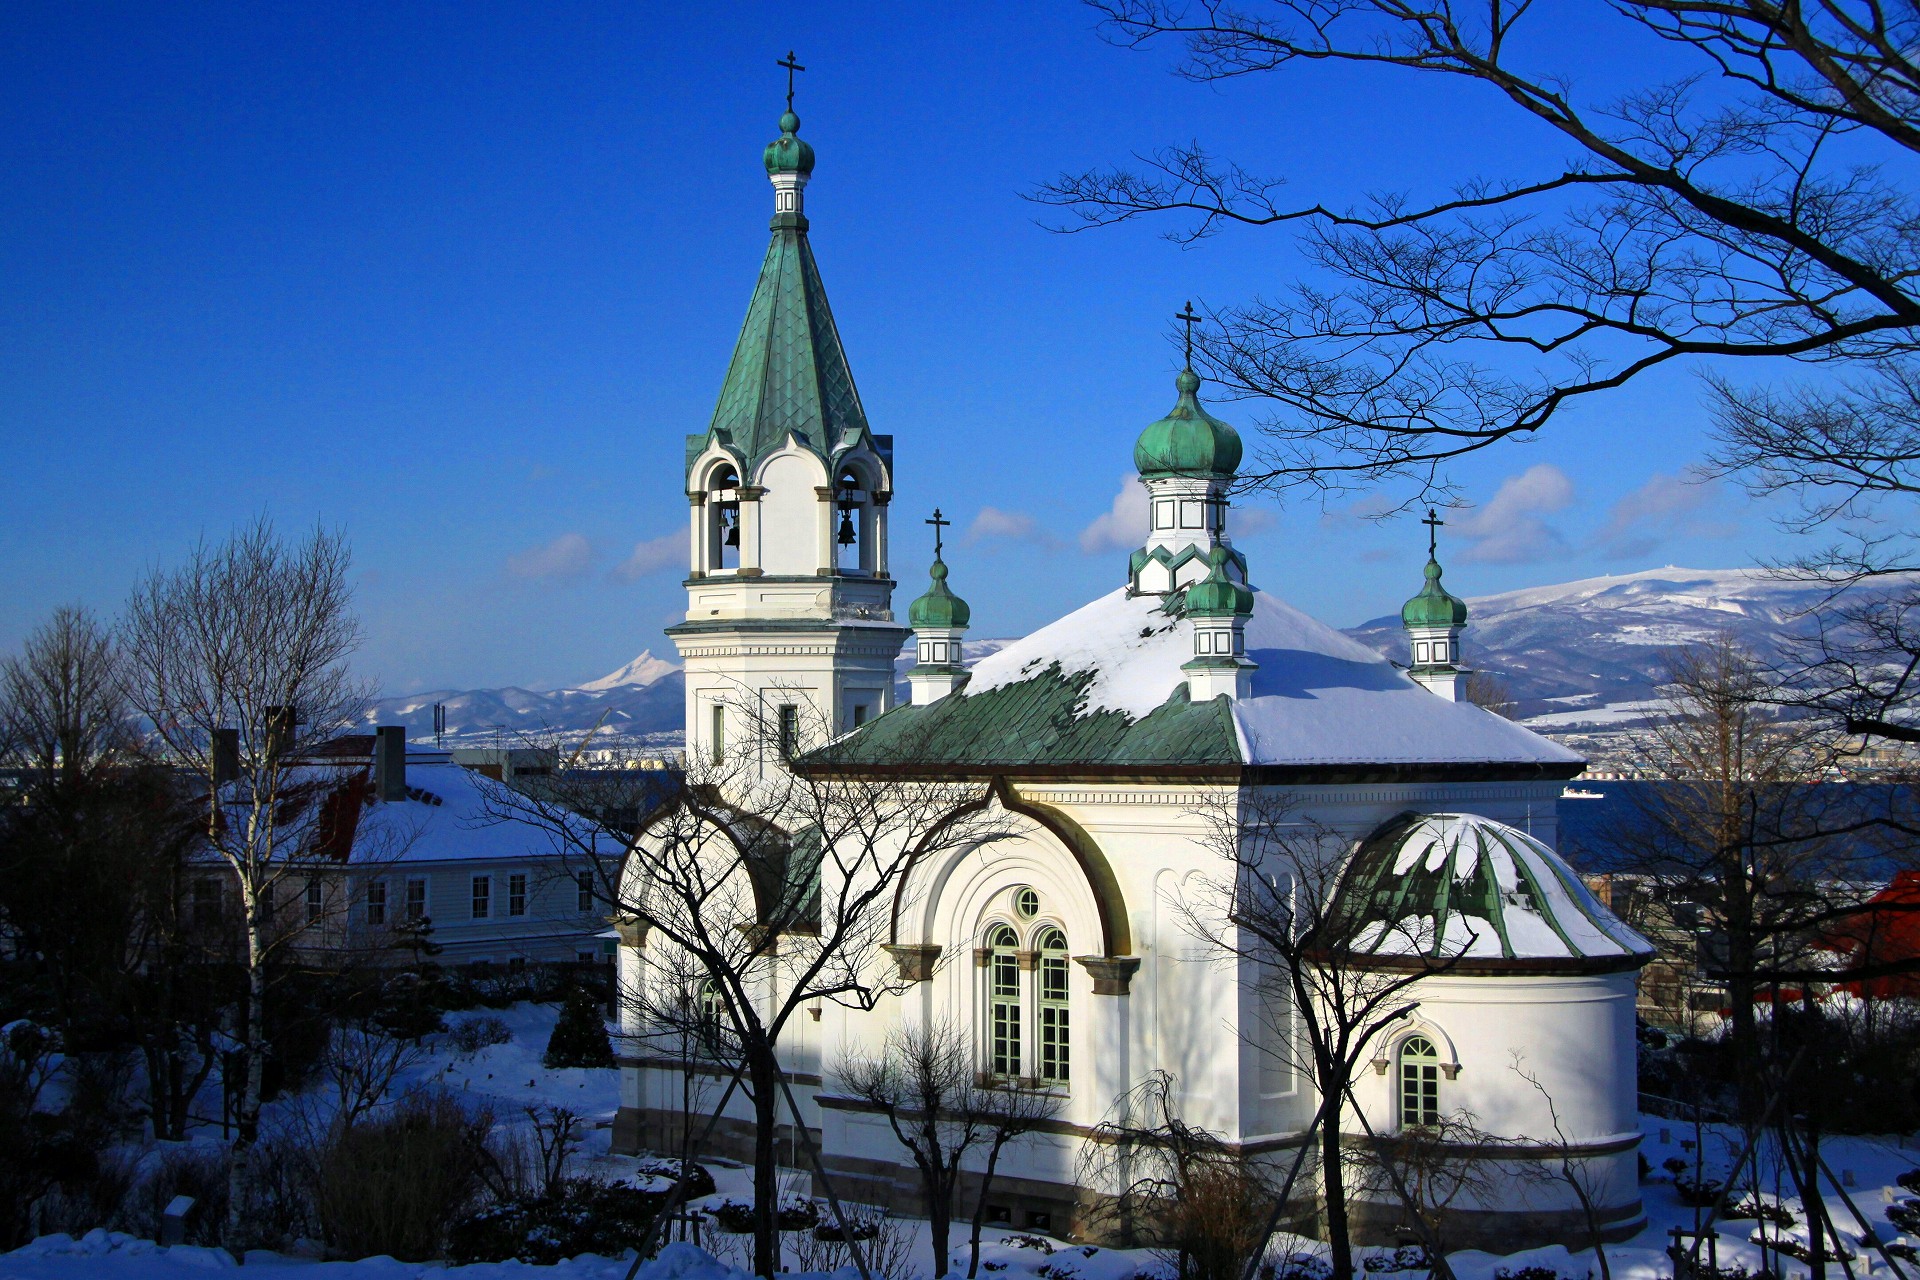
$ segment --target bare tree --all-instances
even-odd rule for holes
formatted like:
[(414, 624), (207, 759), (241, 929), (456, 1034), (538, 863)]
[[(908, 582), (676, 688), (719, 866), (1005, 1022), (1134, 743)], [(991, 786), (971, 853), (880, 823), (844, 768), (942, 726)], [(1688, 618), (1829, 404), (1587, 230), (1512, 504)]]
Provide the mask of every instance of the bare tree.
[(350, 603), (349, 552), (342, 536), (319, 529), (298, 543), (285, 542), (263, 518), (216, 545), (200, 542), (177, 569), (156, 569), (136, 588), (129, 602), (122, 632), (131, 701), (152, 729), (154, 749), (165, 762), (198, 780), (204, 799), (204, 845), (227, 873), (238, 901), (247, 992), (242, 1031), (243, 1086), (235, 1091), (236, 1136), (231, 1155), (227, 1244), (235, 1250), (248, 1246), (256, 1178), (253, 1170), (267, 1043), (270, 951), (280, 938), (272, 919), (276, 887), (293, 871), (318, 835), (321, 802), (339, 783), (300, 764), (307, 751), (358, 722), (369, 692), (349, 675), (346, 663), (362, 637)]
[(30, 636), (21, 653), (0, 662), (0, 748), (11, 762), (43, 776), (72, 780), (121, 759), (134, 740), (121, 683), (121, 663), (110, 632), (87, 609), (69, 606), (56, 609), (51, 618)]
[(993, 1086), (982, 1081), (978, 1054), (970, 1037), (951, 1023), (938, 1022), (894, 1028), (877, 1056), (849, 1056), (836, 1071), (841, 1087), (885, 1116), (894, 1134), (909, 1153), (921, 1178), (922, 1202), (929, 1219), (936, 1277), (948, 1275), (950, 1228), (967, 1154), (985, 1147), (987, 1166), (978, 1186), (972, 1218), (970, 1277), (977, 1270), (980, 1228), (1003, 1147), (1057, 1113), (1063, 1100), (1051, 1091)]
[[(1355, 1160), (1358, 1182), (1376, 1197), (1393, 1197), (1408, 1214), (1407, 1224), (1420, 1242), (1435, 1280), (1451, 1280), (1451, 1230), (1458, 1220), (1455, 1205), (1490, 1200), (1500, 1181), (1496, 1163), (1501, 1147), (1511, 1145), (1481, 1129), (1473, 1114), (1458, 1110), (1422, 1124), (1404, 1126), (1397, 1133), (1379, 1134), (1369, 1128)], [(1365, 1127), (1364, 1113), (1355, 1108)]]
[[(641, 825), (623, 862), (609, 864), (607, 829), (580, 816), (593, 807), (561, 785), (498, 793), (499, 817), (538, 824), (581, 866), (595, 874), (615, 917), (645, 935), (645, 980), (622, 994), (651, 1041), (669, 1046), (690, 1035), (736, 1071), (754, 1110), (755, 1272), (771, 1275), (778, 1266), (776, 1137), (787, 1092), (781, 1048), (794, 1021), (830, 1003), (865, 1010), (902, 983), (882, 949), (896, 890), (914, 864), (997, 839), (1010, 828), (984, 785), (895, 775), (887, 769), (840, 769), (829, 746), (830, 730), (798, 692), (782, 704), (801, 708), (798, 724), (753, 690), (733, 693), (724, 758), (692, 758)], [(795, 1133), (811, 1146), (796, 1114)]]
[(1598, 1208), (1601, 1189), (1591, 1168), (1575, 1155), (1574, 1148), (1563, 1127), (1556, 1103), (1537, 1075), (1526, 1068), (1523, 1056), (1515, 1050), (1511, 1068), (1521, 1080), (1538, 1092), (1547, 1107), (1554, 1134), (1551, 1140), (1545, 1142), (1557, 1167), (1558, 1178), (1574, 1195), (1583, 1216), (1602, 1280), (1613, 1280)]
[[(1318, 1144), (1320, 1188), (1334, 1280), (1350, 1280), (1354, 1273), (1343, 1119), (1355, 1080), (1386, 1034), (1409, 1018), (1418, 1007), (1414, 988), (1427, 977), (1446, 972), (1474, 940), (1435, 937), (1430, 919), (1390, 912), (1364, 894), (1347, 891), (1356, 860), (1353, 837), (1298, 815), (1294, 800), (1278, 793), (1259, 793), (1202, 809), (1209, 824), (1208, 842), (1228, 869), (1201, 894), (1180, 904), (1190, 931), (1213, 944), (1227, 963), (1252, 968), (1259, 976), (1264, 1017), (1270, 1021), (1258, 1049), (1277, 1056), (1312, 1082), (1322, 1102), (1302, 1141)], [(1282, 1204), (1269, 1219), (1269, 1235), (1278, 1220)]]
[(1468, 673), (1465, 683), (1463, 696), (1464, 700), (1509, 720), (1516, 718), (1516, 704), (1510, 688), (1502, 678), (1490, 672), (1475, 670)]

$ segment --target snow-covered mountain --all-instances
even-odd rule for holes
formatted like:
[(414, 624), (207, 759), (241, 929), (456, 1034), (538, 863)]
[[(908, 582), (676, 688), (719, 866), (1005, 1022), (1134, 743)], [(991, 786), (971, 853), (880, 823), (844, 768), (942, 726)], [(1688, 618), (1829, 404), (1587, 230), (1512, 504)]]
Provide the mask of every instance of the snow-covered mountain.
[(680, 664), (656, 657), (648, 650), (614, 672), (575, 688), (539, 691), (518, 687), (472, 690), (438, 690), (378, 700), (368, 713), (369, 724), (405, 724), (413, 740), (432, 738), (435, 703), (446, 705), (448, 745), (511, 745), (552, 734), (570, 738), (588, 730), (606, 713), (602, 734), (630, 738), (679, 737), (684, 723), (684, 677)]
[[(1760, 653), (1772, 652), (1781, 636), (1802, 624), (1802, 616), (1824, 594), (1818, 586), (1775, 579), (1756, 569), (1698, 570), (1671, 567), (1468, 598), (1470, 621), (1465, 637), (1466, 662), (1503, 678), (1529, 726), (1542, 729), (1597, 728), (1631, 721), (1655, 693), (1672, 648), (1726, 631)], [(1396, 661), (1407, 661), (1405, 636), (1397, 615), (1388, 615), (1349, 630), (1349, 634)]]
[[(1699, 570), (1670, 567), (1468, 598), (1472, 618), (1465, 638), (1468, 664), (1501, 676), (1517, 701), (1520, 716), (1536, 729), (1589, 730), (1631, 722), (1653, 697), (1671, 648), (1725, 630), (1765, 654), (1822, 595), (1817, 586), (1774, 579), (1755, 569)], [(546, 732), (581, 734), (609, 711), (603, 733), (665, 742), (678, 737), (683, 725), (684, 676), (679, 665), (648, 651), (608, 675), (580, 686), (543, 692), (519, 688), (435, 691), (379, 701), (369, 722), (406, 724), (415, 738), (431, 736), (433, 703), (446, 703), (451, 742), (479, 744)], [(1348, 633), (1395, 661), (1407, 661), (1405, 634), (1395, 613), (1349, 629)], [(1014, 642), (981, 637), (966, 644), (968, 666)], [(905, 672), (914, 659), (910, 643), (896, 662), (899, 696), (906, 698)]]

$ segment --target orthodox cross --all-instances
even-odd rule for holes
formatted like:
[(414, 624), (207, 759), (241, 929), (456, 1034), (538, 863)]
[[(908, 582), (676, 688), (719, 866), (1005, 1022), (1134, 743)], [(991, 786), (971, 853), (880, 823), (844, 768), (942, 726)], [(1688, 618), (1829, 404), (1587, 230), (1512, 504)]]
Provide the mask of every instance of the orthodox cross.
[(1190, 300), (1185, 305), (1183, 312), (1177, 314), (1175, 318), (1186, 325), (1185, 340), (1185, 362), (1187, 366), (1191, 367), (1191, 361), (1193, 338), (1193, 326), (1201, 321), (1201, 317), (1194, 313)]
[(1437, 533), (1437, 528), (1444, 525), (1445, 521), (1438, 519), (1435, 510), (1430, 508), (1427, 517), (1421, 522), (1429, 527), (1429, 559), (1436, 559)]
[(793, 107), (794, 89), (794, 73), (806, 70), (804, 66), (796, 62), (794, 51), (789, 50), (785, 59), (775, 63), (787, 70), (787, 109), (790, 113)]
[(952, 522), (944, 518), (940, 510), (936, 508), (933, 517), (925, 522), (935, 528), (936, 539), (935, 558), (940, 559), (942, 552), (942, 537), (944, 528), (950, 526)]

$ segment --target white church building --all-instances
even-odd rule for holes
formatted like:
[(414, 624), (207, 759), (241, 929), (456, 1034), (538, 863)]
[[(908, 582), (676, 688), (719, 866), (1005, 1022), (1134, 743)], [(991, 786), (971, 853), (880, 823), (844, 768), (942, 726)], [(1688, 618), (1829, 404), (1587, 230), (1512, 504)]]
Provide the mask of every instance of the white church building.
[[(1056, 1092), (1058, 1118), (1005, 1153), (993, 1218), (1061, 1233), (1078, 1231), (1089, 1190), (1077, 1184), (1085, 1139), (1149, 1072), (1169, 1072), (1183, 1117), (1251, 1153), (1290, 1161), (1321, 1102), (1288, 1041), (1299, 1029), (1263, 1013), (1255, 964), (1223, 962), (1217, 942), (1237, 928), (1223, 913), (1205, 938), (1186, 914), (1223, 870), (1205, 809), (1272, 804), (1351, 842), (1346, 892), (1416, 944), (1381, 949), (1382, 966), (1444, 958), (1408, 995), (1417, 1007), (1373, 1043), (1354, 1096), (1374, 1134), (1470, 1113), (1514, 1174), (1461, 1206), (1455, 1241), (1500, 1246), (1587, 1239), (1587, 1222), (1564, 1180), (1519, 1175), (1569, 1156), (1585, 1173), (1609, 1236), (1640, 1226), (1634, 1008), (1637, 973), (1652, 949), (1610, 914), (1554, 852), (1558, 795), (1585, 763), (1570, 751), (1464, 700), (1459, 645), (1467, 606), (1444, 590), (1437, 558), (1403, 613), (1410, 648), (1395, 664), (1261, 588), (1334, 566), (1253, 563), (1233, 544), (1229, 500), (1243, 448), (1235, 430), (1204, 409), (1191, 367), (1177, 374), (1173, 409), (1138, 434), (1132, 459), (1151, 496), (1137, 551), (1113, 566), (1114, 589), (971, 667), (961, 661), (971, 614), (936, 553), (929, 588), (901, 614), (893, 606), (888, 520), (896, 463), (893, 438), (870, 429), (809, 246), (803, 197), (815, 160), (790, 109), (764, 159), (777, 196), (769, 248), (709, 430), (688, 438), (685, 462), (690, 528), (687, 620), (669, 631), (686, 663), (686, 750), (697, 759), (724, 753), (738, 691), (763, 691), (835, 726), (830, 766), (856, 776), (865, 767), (987, 783), (1013, 831), (987, 854), (963, 849), (914, 868), (888, 928), (899, 988), (868, 1012), (827, 1005), (785, 1052), (794, 1092), (843, 1198), (912, 1206), (914, 1167), (880, 1116), (837, 1090), (832, 1067), (904, 1023), (942, 1021), (973, 1030), (982, 1074), (1008, 1087)], [(616, 1150), (665, 1146), (685, 1102), (683, 1073), (635, 1051), (625, 1057)], [(912, 634), (911, 701), (896, 706), (893, 662)], [(620, 949), (625, 981), (644, 982), (643, 932)], [(897, 462), (941, 466), (939, 441), (913, 440)], [(1393, 1238), (1385, 1205), (1374, 1237)]]

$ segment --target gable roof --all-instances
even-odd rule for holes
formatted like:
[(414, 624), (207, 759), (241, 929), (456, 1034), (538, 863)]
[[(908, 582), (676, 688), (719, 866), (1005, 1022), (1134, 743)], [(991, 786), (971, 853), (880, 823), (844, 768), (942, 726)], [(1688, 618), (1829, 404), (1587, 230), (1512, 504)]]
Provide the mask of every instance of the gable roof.
[(1258, 664), (1250, 698), (1191, 703), (1182, 664), (1192, 657), (1187, 627), (1163, 610), (1160, 597), (1120, 589), (981, 660), (965, 688), (927, 706), (900, 706), (808, 758), (829, 768), (950, 767), (996, 771), (1122, 772), (1143, 769), (1211, 773), (1255, 769), (1281, 777), (1363, 780), (1378, 777), (1569, 777), (1585, 766), (1578, 754), (1472, 704), (1451, 702), (1428, 691), (1378, 654), (1259, 590), (1246, 631), (1248, 657)]

